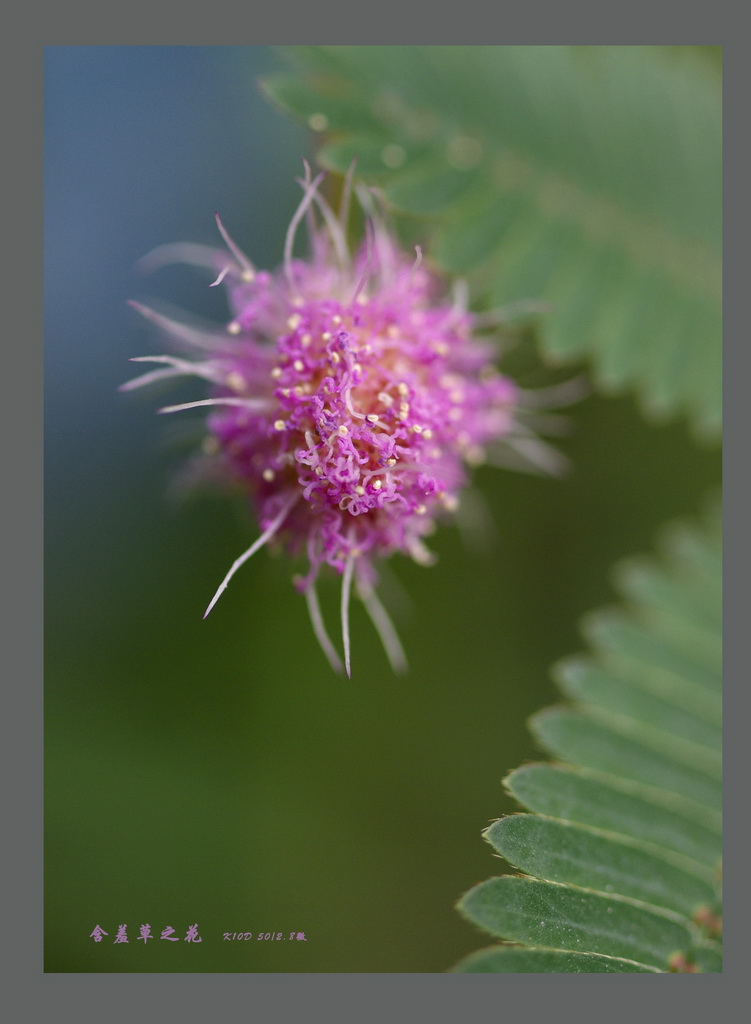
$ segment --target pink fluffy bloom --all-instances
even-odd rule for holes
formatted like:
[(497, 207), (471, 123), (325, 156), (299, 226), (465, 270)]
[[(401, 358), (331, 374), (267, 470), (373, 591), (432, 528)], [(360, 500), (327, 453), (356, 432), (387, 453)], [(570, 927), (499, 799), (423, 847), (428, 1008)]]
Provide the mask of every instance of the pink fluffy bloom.
[[(470, 468), (503, 442), (524, 459), (546, 465), (552, 455), (523, 424), (522, 392), (493, 366), (495, 351), (489, 341), (478, 336), (478, 319), (465, 308), (460, 291), (446, 299), (441, 279), (423, 265), (420, 253), (405, 256), (389, 233), (368, 191), (357, 192), (368, 216), (366, 241), (354, 255), (349, 252), (345, 234), (351, 175), (346, 179), (341, 212), (335, 216), (308, 172), (302, 182), (303, 197), (288, 229), (282, 266), (274, 272), (257, 270), (216, 219), (227, 249), (211, 250), (196, 246), (167, 247), (154, 255), (155, 263), (174, 258), (209, 266), (226, 289), (232, 316), (225, 328), (206, 334), (133, 303), (188, 354), (142, 357), (164, 365), (127, 383), (126, 390), (169, 377), (192, 374), (211, 383), (210, 398), (160, 410), (165, 413), (207, 406), (210, 460), (244, 488), (257, 513), (261, 534), (230, 568), (207, 609), (208, 614), (236, 571), (263, 545), (273, 542), (307, 557), (308, 571), (295, 582), (306, 598), (315, 634), (334, 669), (341, 670), (341, 661), (325, 629), (316, 590), (317, 577), (326, 565), (342, 576), (341, 613), (345, 669), (350, 674), (349, 605), (352, 588), (368, 610), (395, 671), (407, 665), (395, 630), (376, 593), (378, 563), (398, 551), (425, 565), (433, 561), (423, 539), (456, 511)], [(311, 254), (306, 261), (292, 256), (296, 229), (307, 218)]]

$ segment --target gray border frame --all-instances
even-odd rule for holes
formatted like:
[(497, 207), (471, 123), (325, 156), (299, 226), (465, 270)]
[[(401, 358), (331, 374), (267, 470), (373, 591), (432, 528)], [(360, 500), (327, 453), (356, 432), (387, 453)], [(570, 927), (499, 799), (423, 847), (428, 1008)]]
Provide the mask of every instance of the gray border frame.
[[(675, 41), (676, 34), (692, 42), (725, 43), (726, 188), (733, 207), (726, 224), (728, 253), (740, 248), (740, 135), (733, 127), (745, 109), (749, 83), (742, 86), (728, 10), (715, 5), (698, 13), (674, 2), (616, 9), (604, 5), (592, 13), (566, 4), (548, 9), (499, 9), (480, 3), (442, 11), (422, 5), (385, 5), (336, 11), (330, 6), (270, 5), (216, 16), (213, 9), (192, 12), (176, 4), (150, 5), (141, 18), (133, 2), (119, 9), (81, 3), (26, 8), (34, 27), (23, 29), (17, 11), (7, 32), (6, 126), (13, 139), (5, 167), (14, 175), (9, 192), (10, 239), (20, 299), (6, 306), (14, 321), (8, 334), (12, 367), (4, 403), (6, 454), (11, 462), (5, 501), (11, 517), (5, 561), (9, 565), (4, 644), (10, 666), (5, 673), (9, 698), (6, 779), (13, 779), (8, 804), (14, 818), (5, 833), (12, 862), (6, 870), (10, 913), (3, 926), (8, 966), (6, 992), (14, 991), (24, 1017), (94, 1015), (110, 1020), (145, 1013), (147, 1019), (167, 1010), (182, 1020), (218, 1019), (231, 1009), (270, 1021), (315, 1017), (323, 1011), (328, 1019), (412, 1019), (415, 1010), (449, 1020), (487, 1009), (506, 1015), (523, 1006), (524, 1017), (534, 1020), (557, 1008), (562, 998), (579, 1019), (611, 1018), (614, 1005), (660, 1019), (662, 999), (674, 1018), (705, 1019), (731, 1001), (727, 985), (741, 959), (731, 912), (730, 944), (724, 976), (703, 976), (692, 982), (665, 982), (666, 988), (623, 990), (637, 981), (588, 980), (585, 1003), (571, 976), (517, 976), (433, 975), (251, 975), (191, 975), (42, 975), (41, 811), (42, 551), (42, 443), (41, 354), (42, 315), (35, 268), (41, 224), (42, 142), (41, 136), (42, 46), (59, 44), (144, 43), (223, 45), (229, 37), (253, 43), (350, 42), (406, 43), (483, 42), (617, 43)], [(740, 404), (734, 393), (746, 380), (747, 347), (733, 343), (739, 317), (733, 315), (743, 260), (727, 262), (728, 343), (727, 348), (726, 531), (737, 542), (743, 540), (744, 487), (732, 464), (739, 461)], [(732, 568), (727, 579), (728, 678), (739, 678), (739, 605), (731, 600), (741, 583)], [(729, 749), (743, 716), (744, 687), (730, 696), (734, 711), (728, 722)], [(730, 756), (729, 797), (743, 776)], [(732, 855), (729, 859), (735, 908), (740, 902), (734, 888), (741, 880)]]

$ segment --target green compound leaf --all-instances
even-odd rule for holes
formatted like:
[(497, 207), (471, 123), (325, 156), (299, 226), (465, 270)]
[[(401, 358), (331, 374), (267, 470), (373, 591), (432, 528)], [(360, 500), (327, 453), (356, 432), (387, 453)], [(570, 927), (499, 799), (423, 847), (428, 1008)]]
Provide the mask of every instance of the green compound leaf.
[(429, 256), (447, 271), (468, 276), (474, 294), (490, 307), (531, 299), (549, 302), (555, 310), (540, 322), (541, 349), (551, 361), (591, 360), (595, 380), (604, 390), (634, 389), (646, 413), (658, 417), (687, 414), (700, 436), (717, 437), (721, 412), (721, 87), (718, 63), (692, 47), (628, 46), (335, 46), (290, 48), (300, 71), (267, 79), (263, 88), (276, 104), (322, 132), (321, 165), (343, 174), (356, 157), (358, 176), (379, 188), (394, 209), (418, 219), (411, 233), (427, 241)]
[(662, 562), (638, 559), (617, 567), (618, 586), (634, 602), (627, 608), (590, 615), (585, 628), (595, 652), (560, 663), (554, 674), (570, 704), (534, 715), (532, 728), (543, 746), (566, 763), (527, 765), (512, 772), (504, 782), (509, 792), (532, 813), (512, 814), (493, 823), (484, 834), (496, 852), (524, 874), (491, 879), (474, 887), (460, 900), (459, 909), (470, 921), (508, 943), (472, 954), (454, 969), (463, 972), (721, 972), (720, 940), (721, 776), (720, 636), (721, 556), (719, 513), (714, 513), (701, 531), (675, 526), (664, 537)]

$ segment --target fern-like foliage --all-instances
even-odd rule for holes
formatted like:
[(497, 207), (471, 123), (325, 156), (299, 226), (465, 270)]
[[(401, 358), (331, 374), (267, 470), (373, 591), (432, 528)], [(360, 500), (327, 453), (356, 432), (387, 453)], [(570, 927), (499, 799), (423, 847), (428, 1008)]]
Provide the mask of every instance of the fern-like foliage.
[(483, 833), (495, 850), (524, 874), (493, 878), (474, 887), (460, 900), (459, 909), (471, 922), (511, 944), (496, 945), (469, 956), (454, 969), (460, 972), (716, 972), (721, 970), (720, 866), (721, 762), (721, 568), (719, 516), (715, 513), (701, 530), (676, 526), (665, 533), (662, 560), (634, 560), (618, 566), (617, 581), (631, 606), (593, 614), (584, 625), (593, 652), (558, 664), (554, 675), (568, 702), (535, 715), (531, 725), (540, 744), (560, 761), (525, 765), (504, 780), (509, 792), (532, 813), (513, 814), (496, 821)]
[(300, 72), (267, 79), (264, 89), (276, 103), (325, 134), (318, 156), (323, 165), (342, 173), (356, 157), (359, 176), (380, 187), (394, 208), (424, 219), (413, 232), (428, 236), (430, 257), (445, 269), (469, 276), (473, 294), (492, 307), (533, 299), (549, 302), (556, 311), (541, 324), (543, 353), (556, 360), (590, 359), (597, 383), (608, 389), (632, 388), (652, 415), (688, 414), (699, 434), (716, 437), (720, 424), (721, 208), (720, 77), (713, 62), (690, 47), (444, 46), (292, 47)]

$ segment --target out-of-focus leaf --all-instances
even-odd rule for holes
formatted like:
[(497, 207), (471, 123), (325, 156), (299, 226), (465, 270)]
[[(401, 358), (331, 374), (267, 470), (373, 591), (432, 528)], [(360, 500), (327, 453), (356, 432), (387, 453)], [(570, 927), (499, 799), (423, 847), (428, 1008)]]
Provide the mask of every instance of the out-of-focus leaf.
[(555, 311), (541, 323), (541, 345), (551, 360), (591, 359), (595, 379), (605, 389), (634, 388), (647, 412), (660, 416), (687, 413), (701, 435), (717, 436), (721, 406), (721, 88), (718, 62), (692, 47), (628, 46), (338, 46), (290, 48), (299, 73), (267, 78), (264, 89), (277, 104), (324, 134), (320, 163), (342, 174), (356, 156), (359, 176), (379, 187), (395, 210), (421, 218), (414, 232), (429, 236), (429, 255), (447, 271), (468, 275), (478, 297), (491, 306), (532, 298), (551, 302)]

